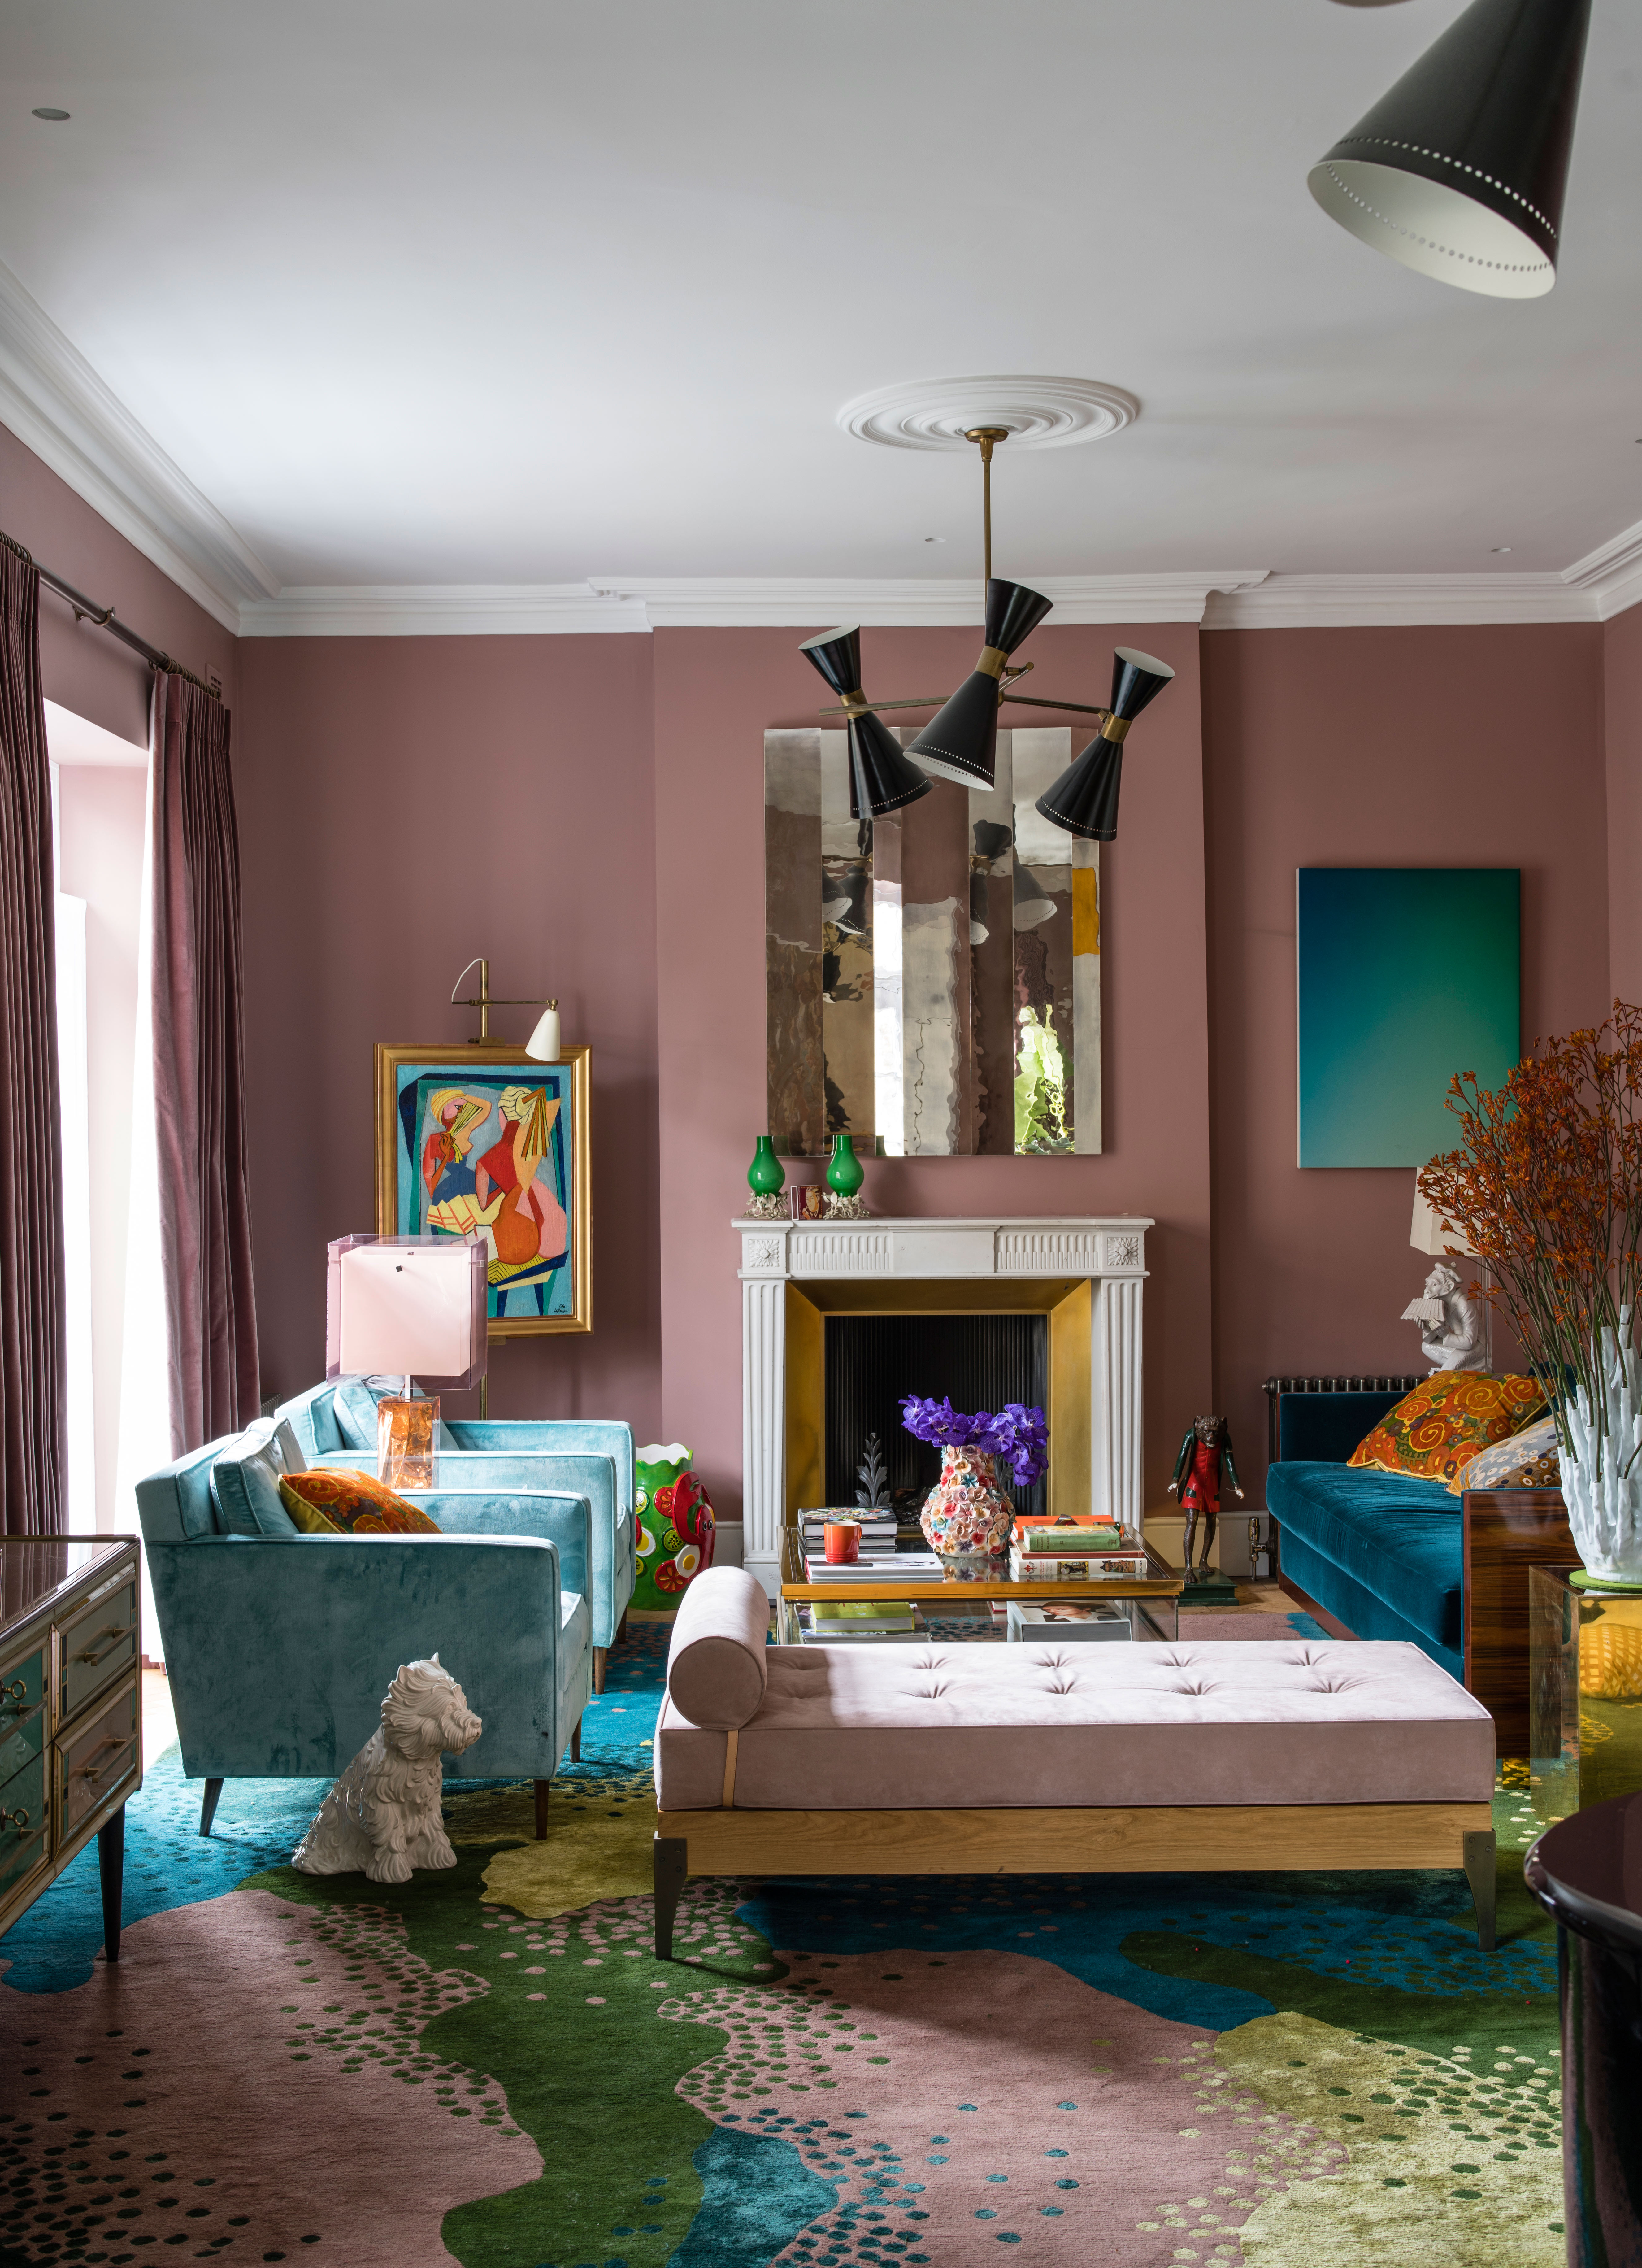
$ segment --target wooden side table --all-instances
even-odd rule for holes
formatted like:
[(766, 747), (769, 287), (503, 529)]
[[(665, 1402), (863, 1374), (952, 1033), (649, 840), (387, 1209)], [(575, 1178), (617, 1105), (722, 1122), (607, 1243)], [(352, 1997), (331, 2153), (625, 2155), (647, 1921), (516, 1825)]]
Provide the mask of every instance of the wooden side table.
[(119, 1958), (125, 1802), (142, 1783), (139, 1557), (135, 1539), (119, 1537), (0, 1538), (0, 1936), (44, 1892), (94, 1834), (99, 1837), (106, 1958)]

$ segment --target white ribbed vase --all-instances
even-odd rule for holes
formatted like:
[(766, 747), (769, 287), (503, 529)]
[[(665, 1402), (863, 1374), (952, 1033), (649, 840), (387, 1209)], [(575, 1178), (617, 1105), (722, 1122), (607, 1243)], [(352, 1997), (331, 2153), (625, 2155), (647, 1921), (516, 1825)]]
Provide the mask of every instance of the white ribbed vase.
[(1572, 1540), (1589, 1576), (1630, 1583), (1642, 1583), (1642, 1359), (1631, 1340), (1629, 1309), (1622, 1311), (1620, 1334), (1603, 1331), (1600, 1352), (1606, 1427), (1598, 1430), (1584, 1388), (1578, 1389), (1565, 1412), (1571, 1447), (1561, 1449), (1561, 1482)]

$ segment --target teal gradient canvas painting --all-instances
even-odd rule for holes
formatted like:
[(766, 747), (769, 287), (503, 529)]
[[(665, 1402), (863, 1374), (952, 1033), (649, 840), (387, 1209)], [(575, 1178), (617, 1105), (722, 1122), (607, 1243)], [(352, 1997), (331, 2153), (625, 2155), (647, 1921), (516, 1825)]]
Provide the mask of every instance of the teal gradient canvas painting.
[(1484, 1087), (1497, 1087), (1521, 1057), (1521, 876), (1518, 869), (1300, 868), (1297, 878), (1298, 1161), (1302, 1167), (1419, 1167), (1453, 1143), (1453, 1121), (1444, 1104), (1454, 1073), (1473, 1071)]

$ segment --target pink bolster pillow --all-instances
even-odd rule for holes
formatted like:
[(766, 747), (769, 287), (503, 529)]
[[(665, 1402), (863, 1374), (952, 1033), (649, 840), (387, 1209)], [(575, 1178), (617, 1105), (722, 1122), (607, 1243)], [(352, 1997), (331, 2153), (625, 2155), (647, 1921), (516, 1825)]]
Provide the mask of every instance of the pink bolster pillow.
[(674, 1705), (694, 1726), (712, 1730), (739, 1729), (756, 1713), (763, 1700), (767, 1681), (766, 1643), (769, 1614), (769, 1602), (761, 1580), (743, 1567), (709, 1567), (695, 1578), (676, 1611), (668, 1656), (667, 1690)]

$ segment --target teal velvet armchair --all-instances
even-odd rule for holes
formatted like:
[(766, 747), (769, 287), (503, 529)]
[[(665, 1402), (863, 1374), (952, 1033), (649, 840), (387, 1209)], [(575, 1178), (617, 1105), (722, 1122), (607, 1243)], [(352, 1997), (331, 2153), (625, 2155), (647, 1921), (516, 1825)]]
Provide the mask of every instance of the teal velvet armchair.
[[(620, 1421), (497, 1420), (450, 1419), (440, 1425), (439, 1478), (465, 1490), (564, 1490), (587, 1498), (593, 1524), (588, 1594), (593, 1631), (594, 1692), (603, 1692), (607, 1649), (617, 1640), (634, 1588), (637, 1563), (634, 1447), (631, 1428)], [(316, 1466), (368, 1459), (373, 1470), (376, 1448), (376, 1398), (369, 1381), (350, 1378), (320, 1384), (280, 1406), (276, 1418), (290, 1426), (306, 1459)]]
[(137, 1498), (186, 1774), (206, 1781), (200, 1832), (208, 1833), (225, 1778), (335, 1778), (377, 1728), (382, 1696), (400, 1664), (438, 1652), (484, 1722), (481, 1740), (445, 1764), (447, 1780), (530, 1778), (536, 1786), (536, 1833), (545, 1835), (549, 1783), (565, 1751), (578, 1756), (580, 1719), (592, 1686), (592, 1617), (587, 1596), (593, 1523), (587, 1499), (573, 1491), (450, 1488), (409, 1493), (444, 1532), (408, 1535), (301, 1534), (278, 1498), (278, 1473), (308, 1462), (290, 1431), (265, 1419), (245, 1434), (210, 1444), (138, 1484)]

